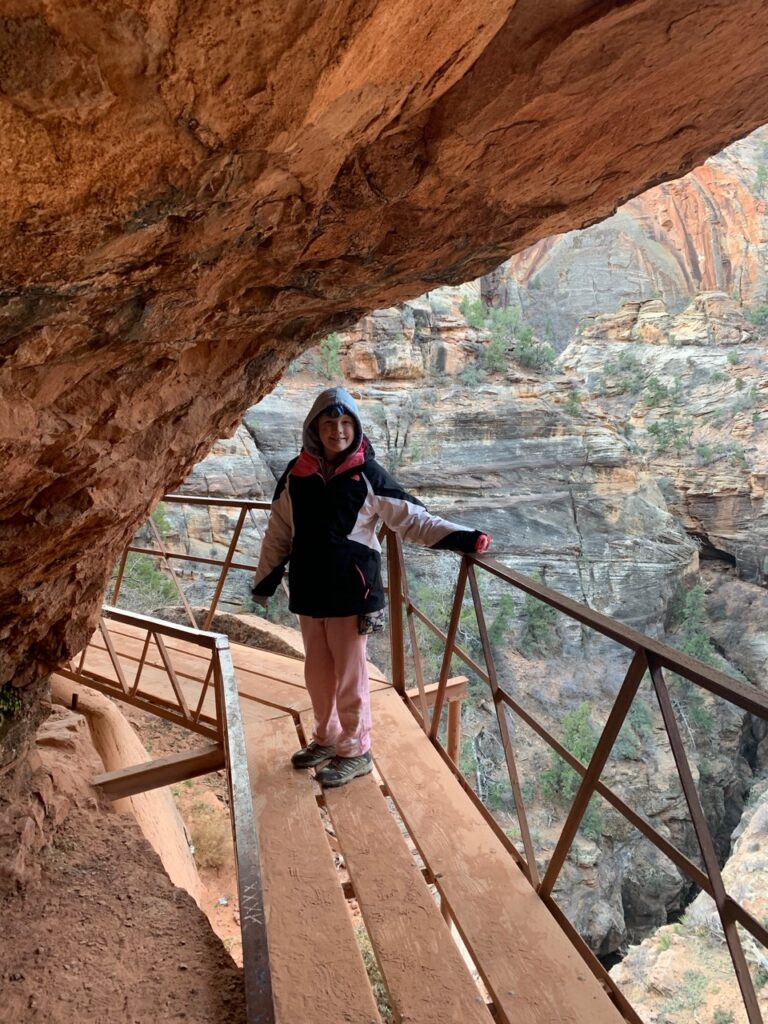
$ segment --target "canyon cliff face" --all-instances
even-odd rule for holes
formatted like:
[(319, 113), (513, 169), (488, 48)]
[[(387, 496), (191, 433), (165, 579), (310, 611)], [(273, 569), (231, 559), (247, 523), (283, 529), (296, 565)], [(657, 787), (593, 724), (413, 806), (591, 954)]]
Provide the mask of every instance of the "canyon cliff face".
[[(481, 294), (482, 283), (441, 289), (405, 304), (377, 312), (295, 362), (281, 386), (247, 413), (242, 427), (196, 468), (183, 490), (269, 499), (275, 481), (301, 444), (301, 423), (326, 374), (338, 372), (350, 383), (379, 458), (434, 511), (493, 533), (495, 557), (523, 573), (536, 573), (557, 589), (646, 632), (679, 643), (679, 625), (670, 613), (672, 598), (699, 573), (699, 553), (730, 563), (732, 578), (704, 563), (709, 617), (717, 648), (749, 681), (762, 686), (765, 677), (764, 592), (748, 582), (764, 580), (767, 369), (762, 329), (745, 318), (739, 305), (722, 293), (701, 293), (679, 314), (657, 300), (624, 305), (617, 313), (587, 318), (555, 366), (529, 370), (507, 351), (502, 368), (488, 369), (492, 330), (467, 324), (465, 303)], [(691, 889), (684, 879), (613, 811), (602, 805), (587, 834), (578, 836), (555, 895), (595, 951), (606, 955), (647, 935), (684, 909)], [(556, 736), (587, 700), (590, 728), (600, 730), (626, 670), (626, 656), (562, 618), (551, 629), (547, 650), (526, 649), (526, 608), (516, 596), (497, 652), (500, 677)], [(719, 851), (725, 858), (754, 773), (765, 769), (765, 738), (760, 725), (709, 697), (689, 705), (685, 694), (676, 694), (690, 742), (693, 770)], [(697, 845), (654, 697), (644, 686), (632, 719), (610, 759), (604, 780), (692, 857)], [(479, 690), (465, 712), (464, 769), (497, 811), (509, 815), (512, 809), (494, 717)], [(546, 749), (522, 732), (516, 736), (516, 756), (543, 867), (568, 804), (542, 796), (538, 788), (552, 761)], [(192, 554), (222, 554), (233, 524), (228, 515), (167, 507), (172, 539)], [(410, 548), (406, 558), (420, 602), (444, 606), (456, 559)], [(230, 611), (247, 606), (249, 576), (234, 576), (225, 598)], [(248, 526), (240, 552), (254, 560), (264, 519), (259, 512)], [(501, 591), (491, 584), (486, 592), (489, 622), (499, 614)], [(202, 600), (204, 579), (191, 596)]]
[(745, 319), (737, 305), (723, 293), (703, 293), (683, 313), (671, 314), (659, 300), (624, 305), (618, 314), (587, 318), (558, 362), (587, 408), (597, 403), (610, 416), (625, 422), (639, 460), (653, 464), (671, 510), (689, 533), (702, 541), (704, 554), (732, 561), (743, 578), (764, 583), (768, 574), (768, 501), (766, 497), (768, 454), (768, 363), (764, 331)]
[[(701, 892), (679, 922), (660, 929), (651, 937), (632, 949), (612, 974), (642, 1019), (649, 1024), (664, 1021), (673, 1024), (686, 1024), (693, 1020), (746, 1024), (747, 1020), (722, 929), (714, 904), (710, 897)], [(759, 920), (765, 922), (768, 909), (765, 880), (768, 869), (768, 787), (764, 782), (755, 792), (735, 835), (732, 854), (723, 872), (726, 889)], [(741, 939), (762, 1016), (768, 1014), (768, 959), (763, 948), (740, 928)]]
[(536, 239), (581, 226), (612, 213), (616, 202), (694, 166), (709, 154), (768, 119), (768, 83), (763, 72), (768, 12), (761, 0), (699, 4), (561, 2), (556, 5), (485, 0), (470, 7), (330, 3), (280, 8), (108, 0), (98, 7), (16, 0), (0, 20), (0, 123), (3, 139), (0, 341), (0, 458), (4, 485), (0, 508), (0, 682), (28, 683), (86, 642), (114, 556), (162, 492), (178, 483), (217, 437), (234, 429), (245, 408), (271, 389), (289, 360), (318, 336), (441, 283), (475, 278)]
[(748, 306), (765, 302), (768, 285), (768, 130), (760, 128), (680, 179), (657, 186), (621, 206), (613, 216), (590, 228), (544, 239), (511, 258), (482, 282), (484, 293), (495, 302), (519, 305), (525, 318), (561, 349), (569, 340), (581, 317), (614, 312), (622, 302), (660, 298), (671, 311), (678, 312), (700, 291), (722, 291)]

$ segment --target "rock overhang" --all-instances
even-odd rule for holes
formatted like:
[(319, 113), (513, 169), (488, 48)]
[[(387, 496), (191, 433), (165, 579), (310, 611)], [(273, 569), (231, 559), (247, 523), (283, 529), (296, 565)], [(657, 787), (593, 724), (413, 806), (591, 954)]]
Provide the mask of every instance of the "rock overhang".
[(0, 22), (0, 122), (6, 142), (0, 198), (4, 226), (0, 262), (0, 450), (6, 487), (0, 499), (0, 678), (30, 679), (79, 647), (93, 622), (105, 579), (118, 551), (149, 508), (276, 380), (294, 354), (330, 330), (436, 285), (474, 278), (535, 239), (601, 219), (629, 196), (682, 172), (768, 118), (768, 84), (763, 73), (768, 11), (759, 0), (669, 6), (656, 0), (617, 3), (486, 0), (470, 6), (348, 3), (286, 6), (278, 15), (259, 5), (161, 4), (144, 0), (73, 9), (62, 1), (15, 0)]

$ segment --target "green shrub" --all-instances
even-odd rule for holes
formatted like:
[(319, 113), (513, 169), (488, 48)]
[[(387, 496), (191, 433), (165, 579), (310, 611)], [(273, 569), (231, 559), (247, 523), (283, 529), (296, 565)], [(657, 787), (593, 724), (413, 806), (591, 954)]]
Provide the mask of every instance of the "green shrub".
[(500, 599), (498, 607), (495, 615), (488, 629), (488, 634), (490, 642), (493, 647), (499, 647), (508, 631), (514, 616), (515, 610), (514, 599), (510, 593), (503, 593)]
[(482, 355), (483, 363), (486, 370), (498, 373), (503, 372), (506, 368), (506, 357), (507, 347), (506, 340), (500, 336), (492, 336), (491, 341), (484, 347)]
[[(179, 599), (178, 589), (172, 579), (158, 567), (159, 561), (147, 555), (130, 552), (127, 558), (119, 595), (119, 606), (124, 609), (145, 613), (157, 607)], [(112, 582), (116, 581), (117, 565), (113, 571)]]
[(709, 379), (710, 383), (719, 383), (723, 382), (727, 380), (727, 374), (720, 370), (716, 370), (711, 372)]
[(718, 1007), (714, 1010), (713, 1017), (713, 1024), (734, 1024), (734, 1016), (732, 1011), (723, 1009)]
[(513, 354), (516, 361), (521, 365), (530, 369), (542, 370), (552, 366), (556, 358), (556, 353), (550, 344), (536, 341), (526, 329), (525, 338), (519, 338), (514, 345)]
[(701, 465), (708, 465), (714, 457), (714, 453), (712, 448), (705, 444), (701, 444), (696, 447), (695, 451), (697, 462)]
[(665, 934), (660, 936), (657, 947), (659, 951), (665, 951), (670, 948), (671, 942), (669, 936)]
[[(557, 618), (557, 613), (555, 609), (532, 595), (526, 594), (523, 603), (521, 615), (523, 630), (519, 646), (520, 651), (527, 657), (547, 654), (552, 648), (557, 638), (556, 626)], [(531, 578), (540, 582), (541, 578), (539, 573), (533, 572)]]
[[(584, 701), (578, 708), (563, 718), (561, 742), (566, 749), (585, 765), (591, 758), (598, 740), (597, 732), (592, 724), (590, 706)], [(551, 802), (571, 803), (581, 783), (581, 776), (553, 751), (551, 756), (550, 767), (541, 774), (540, 783), (542, 797)], [(593, 796), (588, 805), (579, 827), (580, 833), (593, 841), (598, 841), (602, 833), (602, 823), (599, 811), (597, 797)]]
[[(706, 613), (704, 588), (700, 584), (691, 588), (686, 594), (684, 599), (679, 639), (677, 645), (679, 649), (705, 663), (717, 668), (723, 668), (721, 659), (717, 655), (710, 638), (709, 620)], [(705, 735), (709, 735), (714, 727), (714, 718), (700, 688), (685, 678), (673, 673), (670, 677), (670, 688), (673, 694), (677, 698), (690, 726)]]
[(728, 362), (732, 367), (738, 365), (740, 361), (740, 357), (737, 351), (732, 350), (728, 352), (727, 358)]
[(466, 387), (475, 387), (485, 379), (485, 372), (475, 363), (467, 365), (458, 376), (459, 381)]
[(688, 446), (693, 428), (692, 420), (687, 419), (679, 420), (674, 415), (652, 424), (648, 427), (648, 433), (654, 438), (656, 451), (660, 453), (673, 449), (679, 452)]
[(446, 316), (452, 313), (451, 303), (444, 297), (439, 295), (430, 294), (429, 299), (430, 308), (435, 316)]
[(643, 748), (643, 740), (650, 735), (652, 727), (652, 719), (646, 703), (637, 697), (630, 708), (610, 755), (615, 759), (636, 760), (640, 759)]
[(758, 334), (763, 335), (768, 327), (768, 305), (762, 304), (752, 308), (748, 308), (743, 310), (744, 317), (750, 322), (758, 328)]
[(467, 324), (472, 327), (479, 329), (484, 327), (489, 314), (481, 299), (472, 300), (466, 294), (462, 299), (459, 305), (459, 309)]
[(492, 811), (500, 811), (506, 809), (513, 800), (513, 796), (510, 787), (506, 781), (494, 780), (489, 783), (486, 797), (484, 802), (487, 808)]
[(694, 1015), (704, 1004), (709, 981), (701, 971), (685, 970), (674, 994), (661, 1005), (662, 1014), (686, 1014), (682, 1018), (686, 1023), (694, 1019)]
[(15, 717), (22, 710), (22, 702), (17, 689), (11, 683), (7, 683), (0, 687), (0, 728), (7, 721)]
[(649, 407), (653, 407), (657, 406), (669, 398), (669, 390), (667, 386), (662, 383), (654, 375), (646, 380), (644, 400)]
[(332, 333), (321, 342), (318, 348), (318, 372), (327, 379), (335, 379), (341, 376), (341, 372), (340, 353), (341, 341), (338, 334)]
[(160, 502), (152, 512), (151, 517), (161, 537), (164, 538), (168, 537), (173, 531), (172, 525), (168, 515), (167, 507), (164, 502)]
[(745, 381), (740, 376), (735, 379), (734, 383), (736, 390), (741, 391), (745, 386)]
[(638, 358), (629, 351), (622, 351), (615, 361), (611, 360), (606, 363), (604, 369), (607, 383), (619, 393), (628, 393), (635, 394), (641, 391), (645, 377), (645, 372)]
[(508, 341), (518, 336), (521, 329), (520, 322), (520, 310), (516, 307), (508, 307), (506, 308), (494, 308), (489, 311), (488, 321), (487, 325), (493, 336), (501, 337)]
[(581, 396), (576, 390), (572, 389), (569, 394), (563, 406), (566, 413), (573, 417), (581, 417), (583, 412), (581, 404), (582, 400)]
[[(582, 702), (577, 709), (567, 714), (563, 719), (561, 741), (564, 747), (583, 764), (587, 764), (591, 758), (599, 737), (591, 721), (591, 708), (588, 702)], [(563, 760), (560, 756), (552, 752), (550, 767), (542, 773), (540, 781), (542, 795), (546, 800), (568, 802), (572, 800), (581, 782), (581, 776)]]
[(598, 802), (596, 797), (592, 797), (589, 802), (582, 818), (579, 828), (579, 832), (584, 836), (594, 842), (598, 842), (602, 835), (602, 819), (599, 811)]
[(710, 637), (709, 620), (706, 612), (704, 587), (698, 583), (687, 592), (684, 599), (679, 648), (686, 653), (710, 665), (719, 667), (720, 663), (712, 644)]

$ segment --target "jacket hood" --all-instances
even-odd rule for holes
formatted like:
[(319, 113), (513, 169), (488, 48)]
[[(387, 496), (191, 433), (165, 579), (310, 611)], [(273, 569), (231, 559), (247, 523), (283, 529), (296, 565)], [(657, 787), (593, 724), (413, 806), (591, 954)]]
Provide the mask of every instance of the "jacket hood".
[(325, 390), (318, 395), (310, 410), (304, 422), (302, 439), (304, 450), (319, 459), (323, 458), (323, 449), (318, 433), (316, 421), (319, 415), (332, 405), (340, 404), (352, 418), (355, 424), (354, 439), (346, 453), (347, 457), (359, 449), (363, 439), (363, 431), (358, 407), (352, 396), (343, 387), (333, 387)]

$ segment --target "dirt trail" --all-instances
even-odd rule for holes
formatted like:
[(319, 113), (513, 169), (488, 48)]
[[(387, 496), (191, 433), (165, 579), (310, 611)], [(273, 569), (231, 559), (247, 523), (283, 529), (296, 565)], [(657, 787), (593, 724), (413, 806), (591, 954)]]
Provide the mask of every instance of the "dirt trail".
[[(190, 896), (173, 884), (131, 815), (117, 813), (100, 799), (88, 781), (100, 768), (84, 717), (56, 705), (37, 736), (37, 752), (50, 783), (45, 801), (57, 814), (45, 824), (47, 847), (35, 855), (38, 871), (29, 863), (26, 884), (0, 884), (0, 1020), (21, 1024), (155, 1024), (159, 1021), (192, 1024), (245, 1024), (242, 975)], [(13, 836), (0, 832), (0, 863), (11, 861), (15, 853)]]

